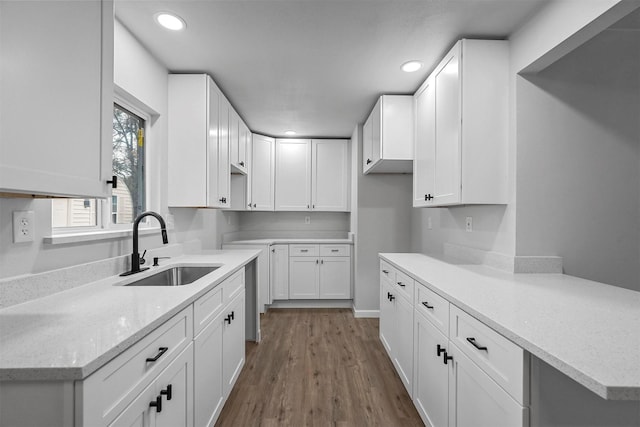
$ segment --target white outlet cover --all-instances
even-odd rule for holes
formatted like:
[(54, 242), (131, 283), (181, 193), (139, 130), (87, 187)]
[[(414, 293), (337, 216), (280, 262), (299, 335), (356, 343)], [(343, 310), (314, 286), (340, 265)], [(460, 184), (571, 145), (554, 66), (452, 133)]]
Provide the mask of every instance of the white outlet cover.
[(466, 217), (466, 231), (468, 232), (472, 232), (473, 228), (472, 217)]
[(304, 220), (305, 224), (310, 224), (310, 218), (309, 216), (305, 216)]
[(13, 243), (34, 242), (35, 222), (35, 218), (34, 211), (13, 211)]

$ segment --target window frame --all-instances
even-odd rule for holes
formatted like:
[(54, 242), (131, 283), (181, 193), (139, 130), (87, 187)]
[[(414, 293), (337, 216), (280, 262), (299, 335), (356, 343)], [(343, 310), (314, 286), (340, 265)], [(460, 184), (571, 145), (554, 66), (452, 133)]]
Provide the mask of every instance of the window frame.
[[(102, 235), (106, 232), (119, 232), (132, 230), (132, 223), (124, 224), (116, 224), (112, 223), (111, 201), (113, 196), (112, 190), (108, 197), (103, 199), (96, 199), (96, 226), (87, 226), (51, 227), (51, 238), (57, 236), (80, 235), (92, 235), (90, 234)], [(150, 196), (152, 193), (150, 186), (149, 173), (149, 161), (150, 155), (148, 141), (148, 137), (153, 117), (151, 113), (138, 106), (143, 104), (135, 98), (133, 103), (127, 98), (133, 98), (125, 94), (118, 94), (123, 90), (116, 90), (113, 97), (112, 106), (112, 110), (117, 105), (141, 118), (144, 122), (144, 160), (145, 206), (148, 211), (151, 204)], [(140, 224), (140, 229), (148, 228), (153, 229), (147, 217)], [(111, 152), (113, 156), (113, 150)]]

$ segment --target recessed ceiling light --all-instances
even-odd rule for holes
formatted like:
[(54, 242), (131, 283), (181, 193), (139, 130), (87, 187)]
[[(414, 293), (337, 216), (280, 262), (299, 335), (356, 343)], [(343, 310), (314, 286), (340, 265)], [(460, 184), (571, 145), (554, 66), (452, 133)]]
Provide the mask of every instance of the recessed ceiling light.
[(179, 17), (173, 14), (165, 12), (156, 13), (155, 17), (156, 21), (162, 26), (170, 30), (177, 31), (184, 29), (186, 25), (185, 21)]
[(422, 68), (423, 65), (421, 61), (415, 60), (410, 60), (412, 61), (408, 61), (403, 64), (402, 63), (401, 69), (405, 72), (414, 72)]
[(292, 136), (296, 135), (296, 132), (292, 130), (288, 130), (283, 133), (288, 136)]

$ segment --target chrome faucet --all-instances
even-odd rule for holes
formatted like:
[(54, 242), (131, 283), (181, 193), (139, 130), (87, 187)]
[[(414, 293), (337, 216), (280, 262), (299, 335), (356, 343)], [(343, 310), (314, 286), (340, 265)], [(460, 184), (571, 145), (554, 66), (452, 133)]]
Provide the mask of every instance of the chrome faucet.
[(136, 217), (133, 226), (133, 252), (131, 256), (131, 270), (123, 273), (119, 276), (126, 276), (150, 269), (148, 268), (150, 267), (140, 268), (140, 256), (138, 250), (138, 229), (140, 221), (147, 216), (153, 216), (160, 222), (163, 244), (168, 244), (165, 220), (157, 213), (152, 211), (148, 211), (140, 214)]

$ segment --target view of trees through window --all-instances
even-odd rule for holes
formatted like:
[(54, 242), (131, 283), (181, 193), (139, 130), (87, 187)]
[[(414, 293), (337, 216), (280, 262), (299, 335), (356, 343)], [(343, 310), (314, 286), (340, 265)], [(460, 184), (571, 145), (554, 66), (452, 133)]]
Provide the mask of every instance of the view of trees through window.
[[(110, 202), (103, 205), (103, 209), (109, 209), (110, 213), (109, 218), (113, 224), (130, 224), (135, 217), (146, 209), (145, 172), (145, 120), (118, 104), (114, 104), (113, 123), (113, 158), (112, 162), (113, 174), (118, 176), (118, 186), (112, 190)], [(99, 225), (99, 202), (95, 199), (52, 199), (52, 227), (56, 228), (77, 227), (94, 227)]]

